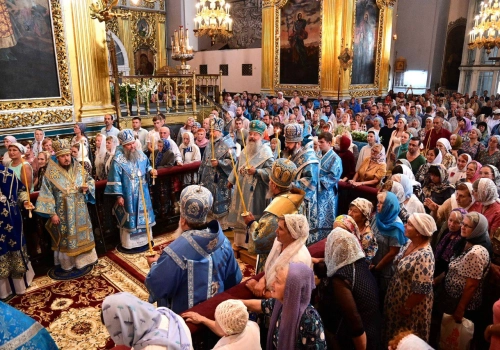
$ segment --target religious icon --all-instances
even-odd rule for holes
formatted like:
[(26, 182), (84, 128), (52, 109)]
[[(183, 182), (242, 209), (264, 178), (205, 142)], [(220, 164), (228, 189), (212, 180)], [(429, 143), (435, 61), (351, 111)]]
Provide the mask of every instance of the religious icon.
[(376, 46), (378, 33), (379, 9), (375, 0), (364, 0), (356, 2), (356, 8), (353, 50), (354, 51), (352, 77), (351, 84), (373, 84), (375, 79)]
[(141, 18), (137, 23), (137, 29), (138, 35), (144, 38), (148, 37), (149, 35), (149, 25), (145, 18)]

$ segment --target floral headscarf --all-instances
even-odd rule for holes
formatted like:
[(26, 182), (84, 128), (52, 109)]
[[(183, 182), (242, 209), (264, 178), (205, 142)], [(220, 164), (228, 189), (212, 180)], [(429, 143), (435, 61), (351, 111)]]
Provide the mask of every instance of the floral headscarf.
[(369, 226), (372, 212), (373, 210), (373, 204), (369, 201), (363, 198), (357, 197), (359, 198), (357, 198), (351, 202), (351, 204), (360, 210), (366, 221), (365, 225)]
[(376, 146), (380, 148), (380, 151), (375, 155), (374, 156), (372, 152), (370, 155), (370, 160), (379, 164), (382, 164), (386, 162), (386, 156), (384, 147), (378, 146)]
[(496, 202), (500, 202), (498, 193), (497, 188), (493, 180), (486, 178), (481, 178), (475, 182), (473, 186), (475, 187), (477, 181), (477, 190), (475, 193), (476, 200), (484, 205), (490, 205)]
[(472, 183), (478, 179), (480, 178), (480, 171), (482, 167), (482, 165), (478, 162), (474, 160), (467, 165), (467, 166), (474, 163), (476, 166), (476, 171), (473, 177), (470, 181)]
[(466, 134), (472, 130), (471, 120), (465, 117), (463, 119), (465, 123), (463, 127), (458, 131), (458, 134), (461, 136), (465, 134)]
[(349, 231), (339, 227), (333, 229), (331, 233), (328, 235), (325, 247), (325, 262), (327, 269), (327, 276), (331, 277), (341, 268), (351, 264), (365, 257), (365, 254), (357, 238), (353, 235)]
[(424, 182), (423, 192), (425, 196), (430, 198), (433, 193), (441, 193), (448, 189), (450, 186), (448, 179), (448, 172), (440, 165), (430, 165), (429, 172), (431, 168), (436, 170), (439, 172), (440, 182), (436, 184), (431, 181), (431, 177), (427, 176)]
[(353, 218), (347, 215), (340, 215), (335, 219), (334, 226), (335, 227), (339, 227), (344, 229), (353, 234), (357, 237), (358, 241), (361, 237), (361, 235), (358, 227), (356, 223)]

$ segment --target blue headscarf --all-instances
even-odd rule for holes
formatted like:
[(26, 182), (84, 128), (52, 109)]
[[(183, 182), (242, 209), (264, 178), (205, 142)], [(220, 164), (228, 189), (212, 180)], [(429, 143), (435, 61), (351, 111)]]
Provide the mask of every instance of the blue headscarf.
[(400, 205), (396, 195), (391, 192), (386, 192), (386, 198), (382, 207), (381, 212), (376, 214), (376, 224), (377, 228), (381, 235), (388, 237), (392, 237), (397, 239), (399, 244), (403, 245), (407, 243), (407, 238), (404, 234), (404, 226), (401, 220), (398, 216), (400, 211)]
[(393, 177), (396, 177), (396, 181), (398, 181), (403, 187), (405, 194), (406, 199), (410, 198), (412, 196), (413, 192), (413, 186), (411, 181), (407, 175), (403, 174), (395, 174), (397, 175), (393, 175)]
[[(167, 308), (163, 307), (156, 308), (148, 302), (143, 301), (129, 293), (121, 292), (109, 296), (104, 299), (102, 306), (102, 312), (105, 325), (112, 339), (116, 345), (125, 345), (133, 348), (139, 350), (151, 345), (165, 346), (171, 349), (183, 349), (191, 347), (191, 339), (185, 332), (182, 318)], [(169, 326), (168, 331), (159, 328), (162, 315), (169, 319)]]
[(379, 116), (378, 116), (373, 119), (375, 119), (379, 121), (380, 125), (381, 128), (385, 126), (383, 118)]
[(375, 144), (380, 144), (380, 138), (378, 133), (374, 131), (370, 131), (367, 133), (371, 133), (374, 134), (375, 140)]
[(158, 151), (158, 152), (155, 159), (155, 167), (157, 168), (160, 164), (164, 154), (169, 150), (170, 150), (170, 143), (168, 139), (162, 138), (161, 141), (163, 142), (163, 146), (162, 151)]

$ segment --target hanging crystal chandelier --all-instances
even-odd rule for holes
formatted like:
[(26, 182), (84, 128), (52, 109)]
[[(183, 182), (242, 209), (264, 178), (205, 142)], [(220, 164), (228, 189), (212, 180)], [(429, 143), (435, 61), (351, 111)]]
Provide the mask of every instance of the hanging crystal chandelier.
[(479, 10), (479, 14), (475, 16), (473, 29), (469, 33), (469, 39), (468, 48), (473, 49), (477, 48), (480, 49), (484, 48), (488, 55), (494, 47), (500, 47), (500, 7), (499, 0), (490, 0), (488, 1), (481, 2)]
[(202, 1), (200, 0), (196, 5), (196, 15), (194, 19), (194, 33), (196, 37), (208, 35), (211, 39), (211, 45), (214, 45), (217, 37), (228, 38), (232, 36), (232, 20), (229, 13), (230, 5), (223, 0), (214, 0)]

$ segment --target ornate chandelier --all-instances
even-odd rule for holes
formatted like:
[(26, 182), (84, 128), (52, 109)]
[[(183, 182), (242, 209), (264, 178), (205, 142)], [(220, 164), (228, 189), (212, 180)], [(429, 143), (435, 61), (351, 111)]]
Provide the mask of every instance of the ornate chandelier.
[(500, 7), (499, 0), (488, 0), (490, 1), (485, 1), (480, 4), (479, 14), (475, 16), (474, 28), (469, 32), (469, 41), (468, 48), (473, 49), (477, 48), (480, 49), (485, 48), (488, 55), (494, 47), (500, 47)]
[(221, 37), (228, 38), (232, 36), (232, 20), (229, 13), (230, 5), (223, 0), (218, 1), (216, 0), (212, 0), (204, 1), (200, 0), (196, 5), (197, 12), (194, 21), (195, 28), (194, 29), (194, 33), (196, 37), (208, 35), (211, 39), (211, 45), (214, 45), (217, 37)]

